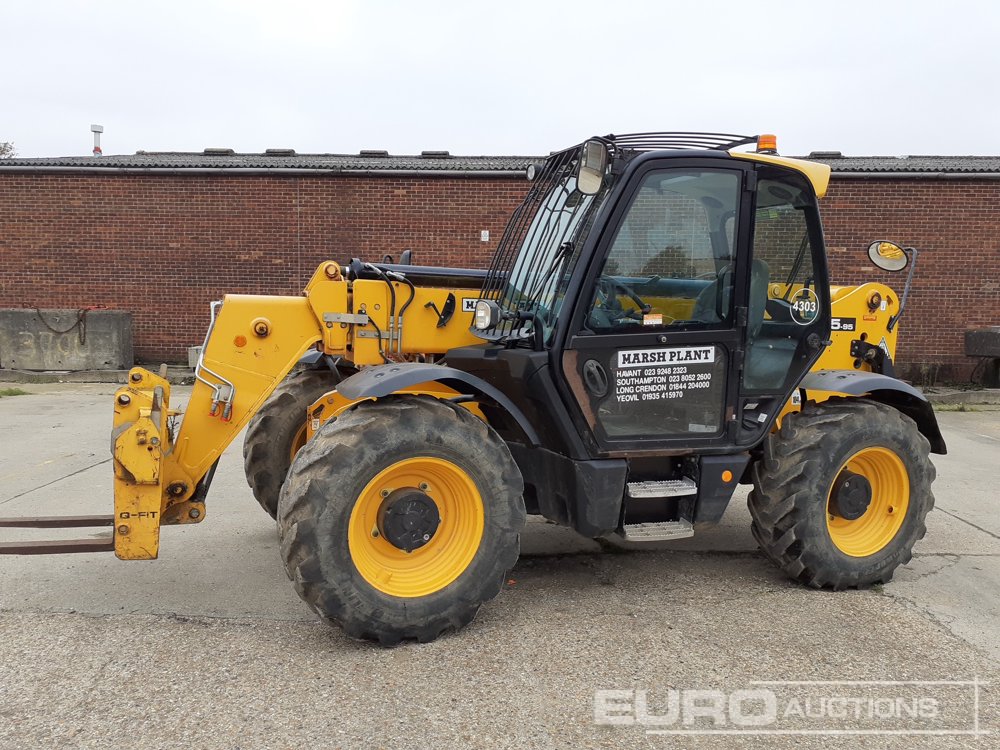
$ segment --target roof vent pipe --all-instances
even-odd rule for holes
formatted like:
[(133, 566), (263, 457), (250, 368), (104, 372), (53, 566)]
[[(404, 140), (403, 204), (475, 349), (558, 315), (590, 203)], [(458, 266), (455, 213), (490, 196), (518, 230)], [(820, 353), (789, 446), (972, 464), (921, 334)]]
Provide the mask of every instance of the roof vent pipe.
[(98, 157), (102, 156), (102, 151), (100, 143), (101, 134), (103, 133), (104, 129), (102, 125), (96, 124), (91, 124), (90, 129), (94, 136), (93, 156)]

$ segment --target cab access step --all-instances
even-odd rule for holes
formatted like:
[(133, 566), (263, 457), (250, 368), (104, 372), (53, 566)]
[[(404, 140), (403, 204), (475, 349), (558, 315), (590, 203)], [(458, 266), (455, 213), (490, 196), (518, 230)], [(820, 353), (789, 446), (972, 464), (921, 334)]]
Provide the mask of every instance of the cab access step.
[[(626, 486), (625, 518), (618, 536), (628, 542), (642, 543), (666, 541), (694, 536), (693, 523), (678, 513), (681, 498), (689, 498), (691, 506), (698, 493), (698, 486), (689, 476), (676, 479), (628, 482)], [(666, 514), (674, 518), (663, 518)]]

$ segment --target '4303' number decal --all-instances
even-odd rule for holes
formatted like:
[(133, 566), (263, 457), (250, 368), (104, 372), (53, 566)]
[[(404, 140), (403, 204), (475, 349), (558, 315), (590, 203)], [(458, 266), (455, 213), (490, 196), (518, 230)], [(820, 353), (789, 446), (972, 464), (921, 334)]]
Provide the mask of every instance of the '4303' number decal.
[(802, 288), (796, 292), (792, 300), (791, 309), (791, 317), (797, 324), (806, 325), (815, 320), (819, 313), (819, 299), (815, 292), (809, 288)]

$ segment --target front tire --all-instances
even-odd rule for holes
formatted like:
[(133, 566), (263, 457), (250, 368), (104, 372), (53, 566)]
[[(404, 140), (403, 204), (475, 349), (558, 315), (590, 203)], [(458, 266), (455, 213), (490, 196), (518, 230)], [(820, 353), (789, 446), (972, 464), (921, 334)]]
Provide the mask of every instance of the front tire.
[(935, 502), (930, 488), (936, 472), (929, 458), (929, 442), (921, 435), (913, 421), (890, 406), (862, 399), (834, 399), (786, 416), (780, 430), (766, 438), (763, 458), (753, 466), (754, 488), (748, 500), (752, 518), (751, 531), (765, 555), (792, 578), (815, 588), (861, 588), (890, 581), (896, 568), (910, 561), (913, 546), (926, 533), (925, 518)]
[(302, 370), (291, 374), (277, 387), (251, 421), (247, 429), (243, 448), (245, 475), (255, 498), (261, 506), (272, 518), (276, 518), (280, 491), (294, 456), (306, 443), (307, 408), (319, 398), (336, 387), (339, 378), (327, 368)]
[(300, 597), (328, 622), (341, 626), (349, 636), (391, 646), (407, 638), (426, 643), (471, 621), (482, 604), (496, 596), (519, 554), (519, 533), (525, 522), (522, 478), (504, 441), (488, 426), (462, 407), (427, 396), (400, 396), (360, 403), (323, 427), (296, 457), (280, 496), (278, 521), (282, 558)]

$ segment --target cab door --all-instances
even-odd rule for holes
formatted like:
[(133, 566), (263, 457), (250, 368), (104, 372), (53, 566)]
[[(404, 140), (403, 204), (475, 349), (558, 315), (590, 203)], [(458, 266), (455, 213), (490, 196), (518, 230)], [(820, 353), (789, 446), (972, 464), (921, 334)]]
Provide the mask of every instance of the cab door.
[[(831, 325), (826, 255), (816, 198), (812, 186), (803, 175), (787, 168), (771, 165), (757, 165), (748, 308), (744, 365), (741, 380), (739, 444), (753, 444), (761, 439), (799, 382), (815, 363), (828, 343)], [(838, 319), (838, 329), (855, 330), (858, 322), (852, 318)]]
[(750, 267), (748, 236), (754, 178), (752, 168), (718, 159), (673, 159), (648, 161), (636, 170), (599, 240), (572, 317), (560, 363), (580, 417), (589, 427), (599, 455), (641, 451), (664, 452), (732, 445), (736, 432), (739, 373), (743, 363), (747, 307), (747, 279)]

